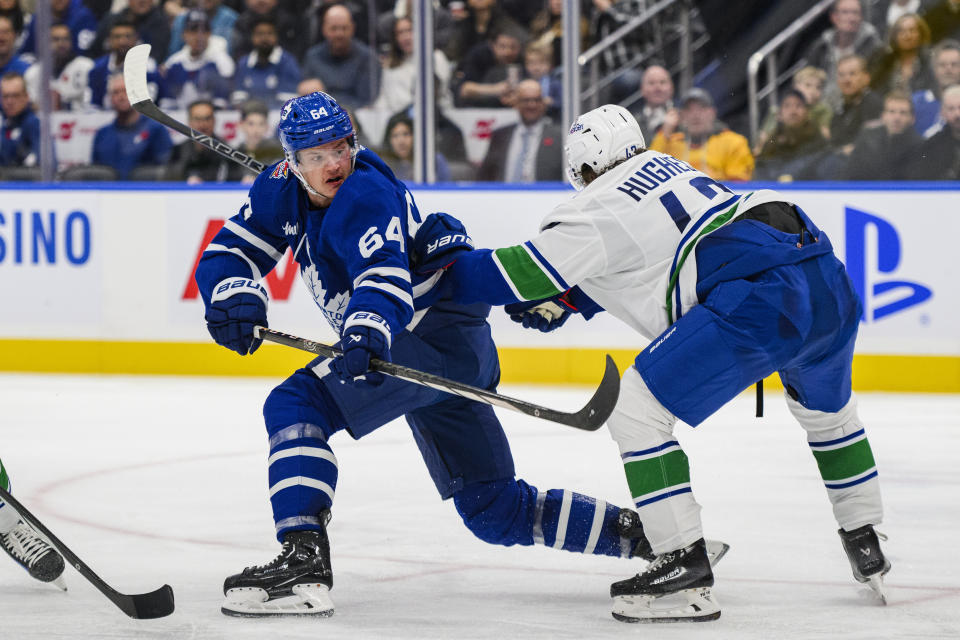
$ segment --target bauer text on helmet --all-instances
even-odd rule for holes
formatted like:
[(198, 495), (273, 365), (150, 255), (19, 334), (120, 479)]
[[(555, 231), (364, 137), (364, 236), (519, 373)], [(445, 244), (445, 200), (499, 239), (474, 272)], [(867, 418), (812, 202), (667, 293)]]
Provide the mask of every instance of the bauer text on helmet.
[(631, 113), (621, 106), (608, 104), (581, 115), (571, 126), (565, 148), (568, 181), (578, 191), (583, 189), (588, 182), (583, 175), (583, 170), (586, 166), (595, 177), (637, 153), (645, 147), (645, 141), (638, 123)]

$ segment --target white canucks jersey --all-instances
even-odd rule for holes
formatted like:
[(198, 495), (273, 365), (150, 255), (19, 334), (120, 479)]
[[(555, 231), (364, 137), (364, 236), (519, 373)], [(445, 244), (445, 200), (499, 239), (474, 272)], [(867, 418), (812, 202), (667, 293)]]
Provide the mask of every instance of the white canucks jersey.
[[(523, 262), (532, 263), (558, 292), (577, 285), (603, 308), (651, 340), (667, 329), (681, 314), (698, 303), (695, 289), (697, 278), (694, 247), (700, 238), (757, 204), (784, 200), (777, 192), (763, 190), (739, 196), (706, 175), (667, 154), (648, 150), (601, 175), (570, 201), (560, 205), (543, 220), (541, 234), (523, 246)], [(497, 251), (494, 258), (512, 288), (517, 284), (512, 256)]]

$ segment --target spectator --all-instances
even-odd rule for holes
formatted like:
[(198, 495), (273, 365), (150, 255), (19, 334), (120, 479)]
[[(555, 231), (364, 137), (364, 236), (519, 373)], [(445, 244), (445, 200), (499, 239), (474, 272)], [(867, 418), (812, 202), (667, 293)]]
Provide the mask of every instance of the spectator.
[[(87, 56), (95, 38), (97, 29), (97, 21), (92, 12), (83, 4), (82, 0), (50, 0), (52, 23), (61, 23), (66, 24), (72, 36), (72, 49), (82, 55)], [(36, 54), (36, 20), (31, 20), (26, 30), (25, 37), (20, 49), (20, 54)]]
[[(549, 0), (540, 12), (536, 14), (530, 24), (530, 34), (531, 44), (548, 47), (551, 52), (551, 66), (557, 68), (562, 66), (562, 47), (563, 25), (562, 15), (564, 2), (560, 0)], [(589, 19), (581, 14), (580, 25), (580, 50), (584, 51), (589, 47), (591, 32)]]
[[(389, 113), (394, 113), (412, 104), (417, 80), (417, 66), (414, 57), (413, 25), (410, 18), (402, 17), (395, 20), (388, 57), (385, 61), (380, 84), (380, 92), (373, 106), (377, 109), (385, 110)], [(434, 68), (436, 84), (436, 102), (441, 109), (450, 109), (453, 105), (453, 100), (450, 92), (451, 66), (449, 61), (441, 50), (437, 49), (434, 53)]]
[(777, 180), (783, 182), (806, 177), (811, 164), (818, 159), (827, 146), (827, 142), (818, 125), (811, 117), (805, 96), (798, 89), (788, 89), (782, 94), (777, 115), (777, 123), (770, 137), (764, 144), (756, 157), (756, 167), (754, 178), (758, 180)]
[(871, 76), (871, 87), (882, 95), (895, 90), (911, 93), (932, 88), (934, 84), (929, 57), (930, 31), (925, 21), (915, 14), (905, 14), (898, 19), (891, 29), (887, 47), (880, 53), (875, 54)]
[(367, 105), (374, 100), (379, 88), (379, 65), (372, 49), (354, 37), (355, 29), (353, 18), (348, 10), (343, 5), (333, 5), (324, 13), (322, 27), (324, 41), (310, 48), (305, 54), (304, 71), (308, 77), (319, 77), (341, 104), (352, 110)]
[(885, 96), (881, 118), (881, 125), (863, 129), (857, 137), (847, 165), (845, 178), (849, 180), (901, 180), (906, 177), (908, 169), (916, 156), (916, 152), (923, 139), (913, 128), (914, 121), (913, 104), (909, 95), (902, 92), (894, 92)]
[[(829, 105), (822, 99), (827, 76), (826, 72), (816, 67), (808, 66), (797, 71), (794, 75), (792, 81), (792, 87), (803, 95), (808, 106), (809, 117), (818, 126), (825, 140), (830, 138), (830, 128), (833, 112)], [(755, 148), (755, 153), (759, 153), (765, 142), (770, 138), (778, 124), (777, 107), (772, 107), (769, 112), (761, 128)]]
[(297, 96), (301, 96), (316, 92), (327, 92), (324, 83), (318, 78), (304, 78), (298, 83), (296, 91)]
[[(371, 39), (369, 31), (369, 23), (368, 0), (312, 0), (310, 27), (310, 43), (319, 43), (324, 39), (322, 27), (326, 12), (332, 7), (338, 5), (346, 8), (353, 18), (356, 39), (369, 46)], [(386, 13), (390, 14), (395, 7), (391, 2), (391, 6), (383, 8)], [(388, 43), (390, 39), (389, 30), (382, 44)], [(380, 5), (389, 0), (380, 0)], [(408, 13), (412, 14), (412, 10)]]
[(914, 92), (912, 98), (916, 119), (914, 127), (924, 138), (928, 138), (941, 129), (944, 123), (940, 115), (940, 97), (945, 89), (952, 85), (960, 83), (960, 42), (953, 40), (944, 40), (936, 45), (933, 50), (932, 57), (933, 74), (935, 79), (935, 88)]
[(158, 64), (164, 60), (169, 50), (170, 38), (170, 27), (162, 7), (153, 0), (128, 0), (126, 8), (109, 15), (100, 22), (95, 40), (91, 48), (91, 56), (102, 52), (104, 44), (109, 37), (114, 23), (119, 22), (129, 23), (133, 25), (141, 42), (151, 45), (150, 57)]
[[(223, 182), (228, 180), (234, 163), (205, 146), (191, 140), (187, 140), (174, 147), (165, 174), (165, 179), (171, 181), (184, 181), (188, 184), (193, 185), (208, 182)], [(215, 129), (215, 108), (212, 102), (205, 100), (197, 100), (189, 105), (187, 123), (191, 128), (204, 135), (213, 137)], [(240, 172), (235, 170), (236, 179), (239, 180)]]
[(854, 140), (864, 126), (874, 123), (879, 117), (883, 107), (882, 100), (870, 87), (870, 75), (867, 69), (867, 62), (860, 56), (853, 55), (842, 58), (837, 65), (837, 73), (838, 85), (842, 98), (841, 108), (836, 111), (831, 121), (831, 132), (830, 137), (831, 145), (846, 155), (850, 153)]
[(234, 61), (226, 51), (227, 43), (222, 37), (211, 35), (211, 24), (206, 13), (199, 10), (191, 10), (184, 21), (183, 37), (186, 43), (182, 49), (170, 57), (164, 65), (166, 70), (164, 78), (167, 97), (166, 108), (183, 108), (194, 101), (202, 99), (212, 100), (219, 107), (226, 106), (235, 69)]
[[(381, 156), (387, 163), (399, 180), (407, 182), (414, 180), (413, 152), (414, 148), (413, 132), (414, 122), (405, 112), (400, 112), (391, 117), (387, 124), (381, 149)], [(439, 152), (436, 155), (436, 179), (441, 182), (449, 182), (451, 178), (451, 170), (443, 154)]]
[(547, 114), (552, 118), (557, 118), (561, 115), (563, 82), (562, 78), (562, 70), (553, 66), (553, 59), (552, 52), (549, 46), (539, 43), (529, 43), (524, 50), (524, 70), (523, 75), (540, 83), (542, 92), (547, 109)]
[(253, 22), (252, 41), (254, 48), (248, 55), (240, 59), (235, 75), (235, 89), (230, 100), (235, 104), (252, 98), (262, 101), (272, 107), (278, 107), (295, 94), (297, 84), (301, 79), (300, 69), (294, 57), (279, 45), (276, 27), (270, 17), (260, 17)]
[(92, 164), (106, 165), (115, 169), (120, 179), (126, 180), (135, 168), (145, 166), (163, 166), (170, 156), (172, 142), (169, 134), (163, 125), (141, 115), (131, 106), (127, 96), (122, 73), (114, 73), (108, 79), (108, 97), (111, 105), (116, 114), (115, 121), (97, 130), (94, 139), (92, 153)]
[(511, 18), (496, 6), (496, 0), (467, 0), (466, 13), (454, 12), (454, 23), (453, 32), (445, 52), (448, 58), (455, 63), (459, 63), (466, 54), (478, 45), (491, 40), (496, 34), (506, 31), (515, 32), (523, 32), (522, 28)]
[(520, 56), (522, 49), (522, 35), (518, 32), (505, 31), (496, 35), (492, 42), (484, 42), (477, 45), (466, 55), (455, 75), (454, 87), (456, 105), (462, 107), (500, 108), (513, 106), (514, 95), (517, 84), (522, 78), (523, 71)]
[[(646, 26), (630, 31), (603, 51), (600, 56), (600, 70), (602, 74), (612, 77), (606, 101), (613, 103), (621, 103), (633, 93), (642, 80), (642, 74), (636, 67), (636, 61), (655, 38), (653, 22)], [(593, 22), (591, 30), (596, 35), (598, 42), (604, 40), (645, 10), (648, 3), (644, 0), (593, 0)]]
[(662, 66), (654, 64), (649, 66), (643, 73), (640, 84), (641, 98), (638, 105), (633, 111), (645, 137), (652, 137), (662, 124), (667, 112), (674, 107), (673, 101), (675, 88), (669, 72)]
[[(442, 153), (453, 169), (467, 163), (465, 142), (463, 133), (457, 124), (450, 119), (440, 110), (436, 110), (436, 147), (438, 152)], [(403, 112), (410, 118), (414, 118), (414, 105), (410, 104)], [(354, 127), (358, 125), (354, 117)]]
[(837, 0), (832, 7), (829, 15), (833, 27), (827, 30), (810, 46), (805, 56), (807, 62), (826, 71), (828, 75), (827, 84), (826, 99), (835, 112), (841, 102), (836, 72), (839, 61), (848, 55), (858, 55), (868, 60), (882, 45), (881, 39), (872, 25), (863, 20), (861, 0)]
[(517, 87), (515, 106), (521, 121), (493, 131), (487, 153), (477, 173), (477, 179), (483, 181), (498, 181), (510, 183), (530, 183), (538, 181), (559, 181), (563, 179), (563, 130), (545, 116), (546, 106), (539, 82), (528, 79), (520, 82)]
[(13, 19), (6, 15), (0, 15), (0, 77), (10, 72), (15, 72), (21, 74), (25, 73), (30, 65), (27, 61), (15, 55), (15, 46), (17, 34), (14, 27), (14, 23)]
[(256, 46), (252, 37), (254, 29), (264, 19), (268, 19), (274, 26), (277, 36), (277, 43), (294, 57), (298, 64), (310, 42), (306, 34), (307, 16), (299, 16), (285, 7), (278, 7), (278, 0), (245, 0), (246, 9), (238, 17), (235, 22), (231, 42), (231, 52), (237, 59), (250, 53)]
[[(108, 93), (108, 77), (115, 72), (122, 72), (123, 64), (126, 54), (138, 41), (138, 35), (134, 24), (128, 20), (117, 19), (112, 22), (108, 37), (109, 53), (95, 60), (93, 68), (89, 72), (88, 79), (91, 92), (91, 104), (100, 108), (112, 109), (112, 101)], [(151, 96), (156, 102), (164, 96), (162, 89), (162, 80), (158, 72), (153, 58), (149, 58), (147, 65), (147, 78)]]
[(0, 129), (0, 166), (18, 166), (31, 167), (38, 166), (40, 153), (40, 121), (32, 109), (23, 76), (15, 72), (7, 72), (0, 79), (0, 105), (4, 114), (2, 129)]
[(886, 34), (900, 16), (910, 13), (924, 15), (934, 4), (936, 0), (871, 0), (869, 17), (878, 34), (882, 37)]
[(732, 131), (716, 118), (716, 111), (712, 97), (704, 89), (692, 88), (682, 97), (679, 110), (673, 109), (668, 112), (660, 129), (654, 137), (649, 148), (672, 155), (717, 180), (724, 181), (745, 181), (751, 178), (754, 166), (754, 160), (745, 137)]
[[(226, 43), (227, 53), (232, 53), (230, 47), (234, 26), (238, 17), (238, 13), (218, 0), (198, 0), (198, 7), (206, 13), (210, 20), (211, 35), (223, 38)], [(185, 44), (183, 34), (189, 11), (181, 11), (173, 20), (171, 30), (171, 38), (169, 55), (173, 55), (182, 49)]]
[(931, 31), (931, 41), (935, 43), (948, 38), (960, 41), (960, 0), (941, 0), (928, 11), (924, 15)]
[[(268, 137), (268, 110), (265, 104), (259, 101), (251, 100), (241, 104), (241, 117), (239, 128), (244, 140), (237, 147), (240, 151), (268, 166), (284, 158), (284, 153), (277, 137)], [(235, 168), (241, 171), (231, 170), (228, 180), (234, 181), (239, 180), (245, 183), (251, 183), (255, 180), (256, 175), (244, 168), (234, 164)]]
[(916, 180), (960, 180), (960, 85), (954, 85), (945, 90), (942, 97), (941, 116), (945, 123), (942, 129), (920, 145), (914, 154), (907, 171), (908, 178)]
[(13, 29), (16, 34), (17, 41), (13, 51), (18, 51), (25, 37), (24, 28), (30, 18), (25, 17), (24, 11), (19, 0), (0, 0), (0, 16), (5, 16), (10, 18)]
[[(52, 54), (52, 68), (50, 84), (53, 100), (53, 109), (79, 111), (90, 108), (91, 92), (89, 85), (89, 74), (95, 63), (89, 58), (75, 53), (72, 44), (72, 37), (68, 26), (62, 23), (51, 25), (49, 44)], [(40, 63), (38, 62), (29, 67), (24, 76), (31, 101), (36, 105), (40, 95)]]

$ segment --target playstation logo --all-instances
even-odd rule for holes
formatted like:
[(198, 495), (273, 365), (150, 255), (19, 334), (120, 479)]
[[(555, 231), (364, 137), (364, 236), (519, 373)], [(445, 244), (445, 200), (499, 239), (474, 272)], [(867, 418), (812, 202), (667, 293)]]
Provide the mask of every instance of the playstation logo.
[(887, 274), (894, 274), (901, 262), (901, 243), (896, 228), (888, 221), (878, 216), (846, 206), (845, 213), (846, 257), (846, 268), (855, 288), (863, 303), (863, 322), (873, 322), (925, 302), (932, 297), (931, 289), (917, 282), (883, 278)]

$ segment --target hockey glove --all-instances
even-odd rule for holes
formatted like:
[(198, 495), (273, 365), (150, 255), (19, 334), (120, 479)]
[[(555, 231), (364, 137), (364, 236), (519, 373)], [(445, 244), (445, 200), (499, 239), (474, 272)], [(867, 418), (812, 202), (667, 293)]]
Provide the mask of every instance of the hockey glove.
[(391, 361), (390, 351), (384, 334), (378, 330), (364, 325), (355, 325), (346, 329), (342, 334), (341, 345), (343, 354), (332, 361), (330, 367), (333, 372), (340, 378), (342, 383), (362, 383), (372, 386), (379, 386), (384, 380), (384, 374), (369, 370), (371, 357), (386, 361)]
[(536, 329), (542, 332), (550, 332), (562, 326), (571, 314), (555, 302), (555, 298), (545, 300), (521, 302), (505, 305), (504, 309), (513, 321), (521, 323), (524, 328)]
[(208, 330), (216, 343), (243, 355), (255, 353), (263, 340), (254, 337), (253, 329), (255, 325), (267, 326), (267, 293), (262, 285), (246, 278), (229, 278), (216, 286), (205, 316)]
[(446, 213), (438, 212), (427, 216), (417, 231), (412, 246), (412, 253), (414, 257), (414, 265), (413, 270), (416, 274), (425, 275), (444, 268), (453, 263), (462, 252), (472, 250), (474, 247), (465, 227), (458, 219)]

